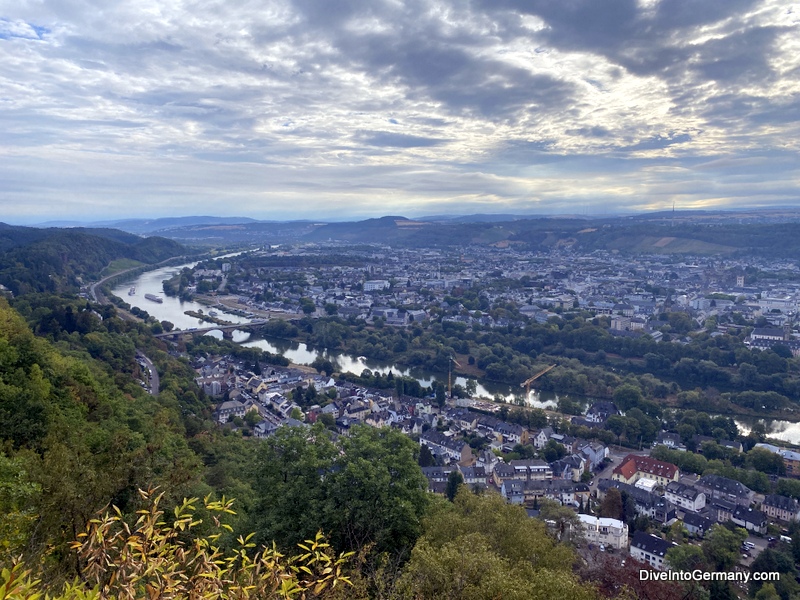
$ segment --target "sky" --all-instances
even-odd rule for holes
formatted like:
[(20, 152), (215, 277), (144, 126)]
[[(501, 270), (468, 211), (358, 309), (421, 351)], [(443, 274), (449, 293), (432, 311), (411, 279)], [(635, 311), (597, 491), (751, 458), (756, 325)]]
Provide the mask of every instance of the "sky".
[(0, 0), (0, 221), (10, 223), (192, 215), (245, 216), (262, 219), (345, 219), (375, 216), (492, 213), (602, 215), (668, 209), (730, 209), (765, 206), (800, 206), (800, 3), (767, 0)]

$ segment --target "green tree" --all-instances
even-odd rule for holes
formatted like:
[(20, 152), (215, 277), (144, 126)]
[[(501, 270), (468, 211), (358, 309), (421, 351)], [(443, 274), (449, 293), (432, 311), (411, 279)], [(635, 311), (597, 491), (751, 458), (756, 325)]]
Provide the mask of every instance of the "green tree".
[(539, 518), (545, 521), (555, 523), (555, 532), (556, 536), (559, 541), (568, 542), (575, 546), (579, 545), (584, 541), (583, 526), (577, 514), (572, 508), (564, 506), (552, 500), (543, 499), (540, 503), (540, 511)]
[(671, 570), (678, 571), (692, 571), (696, 569), (705, 569), (706, 563), (706, 558), (701, 547), (686, 544), (672, 547), (667, 551), (666, 558)]
[(262, 421), (263, 419), (259, 413), (255, 410), (251, 410), (246, 413), (244, 417), (244, 422), (251, 427), (253, 427)]
[(420, 446), (420, 450), (418, 462), (421, 467), (428, 467), (435, 466), (436, 462), (434, 457), (430, 450), (425, 444)]
[(466, 600), (480, 600), (488, 598), (502, 598), (506, 600), (533, 600), (559, 598), (586, 600), (597, 598), (592, 587), (583, 583), (571, 572), (575, 557), (568, 547), (552, 540), (541, 521), (529, 518), (521, 507), (508, 505), (499, 495), (489, 494), (477, 496), (462, 487), (453, 503), (437, 504), (427, 522), (424, 535), (415, 546), (409, 561), (397, 585), (398, 598), (460, 598)]
[(639, 388), (630, 384), (624, 384), (616, 389), (613, 395), (613, 399), (617, 406), (623, 411), (638, 406), (642, 400), (642, 394)]
[(747, 454), (747, 461), (753, 469), (760, 472), (780, 476), (786, 474), (783, 458), (778, 454), (773, 453), (763, 448), (753, 448)]
[(437, 405), (441, 408), (445, 407), (446, 401), (446, 393), (445, 386), (441, 382), (437, 382), (435, 388), (435, 398)]
[(463, 477), (457, 469), (449, 473), (446, 490), (446, 498), (452, 502), (455, 498), (459, 489), (464, 483)]
[(477, 382), (474, 378), (469, 378), (466, 382), (465, 387), (466, 393), (471, 397), (475, 395), (477, 391)]
[[(751, 573), (761, 572), (765, 573), (774, 572), (781, 573), (781, 578), (774, 586), (777, 593), (781, 598), (796, 598), (800, 589), (796, 579), (798, 573), (791, 552), (782, 544), (776, 548), (767, 548), (758, 555), (753, 562), (750, 569)], [(750, 588), (750, 594), (754, 595), (762, 588), (762, 582), (751, 579)]]
[(545, 446), (541, 451), (544, 460), (550, 463), (560, 459), (567, 455), (567, 449), (561, 444), (553, 440), (549, 440)]
[(336, 432), (337, 430), (336, 421), (333, 415), (329, 413), (323, 413), (318, 416), (317, 421), (323, 424), (326, 429)]
[(609, 488), (600, 505), (598, 512), (599, 516), (604, 517), (622, 520), (624, 516), (623, 511), (623, 503), (621, 494), (619, 490), (615, 488)]
[(10, 559), (22, 553), (28, 541), (31, 528), (36, 520), (36, 515), (32, 508), (41, 492), (41, 487), (31, 481), (20, 460), (9, 458), (0, 451), (0, 564), (10, 564)]
[(707, 535), (702, 545), (702, 550), (708, 564), (715, 570), (724, 571), (728, 570), (738, 563), (740, 554), (740, 548), (742, 543), (746, 540), (748, 535), (746, 529), (738, 528), (731, 530), (717, 524), (711, 530)]
[(335, 547), (348, 550), (364, 549), (372, 545), (375, 552), (401, 553), (411, 548), (421, 530), (421, 519), (427, 505), (427, 482), (417, 463), (418, 445), (398, 431), (389, 428), (379, 429), (366, 426), (353, 427), (350, 436), (333, 443), (322, 424), (309, 429), (282, 428), (266, 441), (260, 452), (256, 472), (256, 503), (254, 520), (259, 538), (265, 541), (275, 540), (282, 546), (288, 547), (308, 537), (307, 532), (327, 531)]

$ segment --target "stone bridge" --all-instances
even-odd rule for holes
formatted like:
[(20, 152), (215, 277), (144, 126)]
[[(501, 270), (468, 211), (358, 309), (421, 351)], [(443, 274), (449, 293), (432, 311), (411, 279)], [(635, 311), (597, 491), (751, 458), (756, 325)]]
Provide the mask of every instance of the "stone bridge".
[(207, 327), (178, 330), (177, 329), (172, 331), (154, 335), (154, 337), (175, 341), (187, 336), (203, 335), (211, 331), (217, 330), (222, 331), (224, 339), (232, 339), (232, 332), (235, 330), (253, 330), (266, 324), (268, 320), (255, 320), (250, 322), (230, 325), (210, 325)]

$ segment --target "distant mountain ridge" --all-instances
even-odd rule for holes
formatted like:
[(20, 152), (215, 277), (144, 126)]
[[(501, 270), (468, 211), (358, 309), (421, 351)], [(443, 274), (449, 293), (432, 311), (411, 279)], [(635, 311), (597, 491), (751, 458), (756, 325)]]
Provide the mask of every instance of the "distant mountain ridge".
[(176, 241), (161, 237), (144, 238), (115, 229), (54, 228), (40, 229), (0, 224), (0, 282), (15, 294), (34, 292), (73, 292), (89, 280), (99, 278), (100, 272), (113, 260), (128, 259), (147, 264), (158, 263), (171, 257), (186, 254), (188, 250)]
[(255, 219), (244, 217), (188, 216), (184, 217), (171, 217), (148, 219), (130, 219), (89, 222), (65, 221), (57, 221), (42, 223), (39, 227), (88, 228), (111, 228), (142, 235), (175, 228), (203, 225), (225, 225), (262, 222)]
[[(542, 251), (570, 248), (584, 252), (606, 250), (637, 254), (675, 254), (724, 255), (753, 253), (764, 256), (794, 258), (793, 252), (800, 252), (800, 225), (800, 209), (789, 207), (760, 210), (723, 211), (703, 210), (667, 210), (624, 216), (590, 217), (583, 215), (550, 215), (530, 216), (510, 214), (437, 215), (413, 219), (397, 215), (343, 222), (307, 221), (260, 221), (243, 217), (215, 217), (199, 216), (117, 222), (129, 229), (143, 230), (158, 227), (157, 234), (188, 245), (220, 246), (237, 244), (264, 245), (304, 242), (372, 243), (412, 247), (472, 245), (496, 245), (500, 247), (519, 247)], [(131, 243), (120, 233), (109, 229), (73, 228), (68, 231), (80, 231)], [(23, 229), (10, 236), (30, 240), (42, 235), (31, 228)], [(6, 233), (8, 229), (0, 228), (0, 250), (16, 243)]]

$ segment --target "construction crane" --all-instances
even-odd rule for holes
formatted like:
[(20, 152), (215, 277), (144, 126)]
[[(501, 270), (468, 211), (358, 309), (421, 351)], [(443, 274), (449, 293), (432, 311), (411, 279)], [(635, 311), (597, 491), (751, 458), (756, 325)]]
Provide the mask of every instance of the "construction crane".
[(453, 362), (457, 367), (461, 368), (461, 365), (456, 361), (454, 357), (450, 357), (448, 365), (449, 368), (448, 373), (448, 397), (452, 398), (452, 368)]
[(531, 383), (533, 382), (554, 368), (555, 368), (556, 364), (554, 364), (547, 367), (525, 381), (520, 386), (526, 388), (526, 400), (529, 395)]

